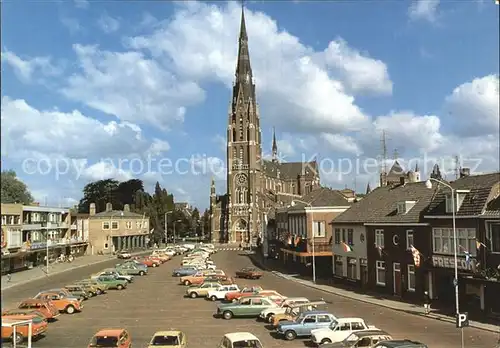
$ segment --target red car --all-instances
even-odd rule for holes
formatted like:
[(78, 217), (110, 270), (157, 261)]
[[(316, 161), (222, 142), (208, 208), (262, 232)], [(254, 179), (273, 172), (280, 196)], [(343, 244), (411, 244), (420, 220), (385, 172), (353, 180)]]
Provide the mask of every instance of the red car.
[(154, 256), (152, 255), (153, 256), (148, 256), (147, 258), (154, 261), (155, 262), (157, 262), (159, 264), (163, 264), (165, 261), (166, 263), (165, 259), (162, 258), (158, 256)]
[(147, 266), (148, 267), (158, 267), (159, 265), (158, 261), (154, 261), (153, 259), (147, 258), (142, 258), (144, 259), (139, 259), (138, 261), (143, 264)]

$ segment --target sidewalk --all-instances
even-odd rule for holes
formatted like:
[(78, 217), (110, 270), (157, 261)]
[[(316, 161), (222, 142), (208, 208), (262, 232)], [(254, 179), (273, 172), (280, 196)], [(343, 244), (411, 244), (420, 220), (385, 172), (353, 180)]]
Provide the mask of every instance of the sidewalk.
[[(270, 271), (275, 275), (284, 279), (290, 280), (305, 286), (319, 290), (324, 292), (358, 301), (372, 304), (410, 314), (447, 322), (455, 324), (455, 319), (454, 317), (432, 312), (426, 315), (422, 306), (389, 299), (379, 296), (375, 297), (367, 294), (362, 294), (347, 290), (327, 285), (316, 284), (311, 281), (299, 278), (296, 274), (292, 275), (279, 272), (275, 270), (280, 268), (272, 265), (278, 261), (274, 260), (264, 260), (260, 254), (255, 254), (249, 256), (253, 263), (263, 269)], [(469, 325), (474, 328), (498, 333), (500, 329), (497, 325), (488, 324), (475, 321), (469, 321)]]
[[(76, 269), (85, 267), (105, 262), (111, 260), (117, 260), (117, 263), (121, 261), (117, 259), (116, 255), (87, 255), (85, 256), (77, 257), (73, 262), (69, 263), (67, 262), (50, 264), (48, 274), (45, 266), (39, 266), (23, 271), (11, 274), (11, 281), (9, 282), (6, 275), (1, 277), (1, 291), (5, 290), (28, 283), (32, 281), (52, 276)], [(141, 255), (141, 254), (150, 253), (147, 249), (142, 251), (131, 254), (134, 256)]]

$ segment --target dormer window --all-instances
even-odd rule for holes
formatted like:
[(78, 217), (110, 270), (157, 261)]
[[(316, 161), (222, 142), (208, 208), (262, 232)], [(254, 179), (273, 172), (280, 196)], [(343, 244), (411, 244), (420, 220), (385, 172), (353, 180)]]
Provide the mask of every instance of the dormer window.
[(404, 201), (402, 202), (398, 202), (397, 205), (397, 213), (398, 215), (402, 214), (406, 214), (408, 212), (415, 206), (416, 202), (417, 201)]
[[(456, 193), (455, 200), (455, 212), (458, 212), (466, 196), (470, 191), (468, 190), (456, 190), (455, 193)], [(446, 213), (452, 213), (452, 196), (447, 194), (446, 199)]]

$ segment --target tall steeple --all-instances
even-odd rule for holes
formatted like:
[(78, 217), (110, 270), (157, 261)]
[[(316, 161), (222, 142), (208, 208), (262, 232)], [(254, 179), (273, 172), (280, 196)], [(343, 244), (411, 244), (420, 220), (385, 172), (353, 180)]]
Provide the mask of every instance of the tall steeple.
[(275, 129), (273, 126), (273, 134), (272, 151), (272, 162), (278, 162), (278, 151), (276, 138)]
[[(238, 50), (238, 54), (235, 78), (236, 85), (240, 84), (245, 92), (252, 92), (254, 88), (251, 88), (253, 84), (253, 75), (250, 62), (248, 42), (248, 38), (245, 19), (243, 1), (242, 3), (242, 7), (240, 28)], [(246, 95), (246, 97), (253, 97), (253, 95)]]

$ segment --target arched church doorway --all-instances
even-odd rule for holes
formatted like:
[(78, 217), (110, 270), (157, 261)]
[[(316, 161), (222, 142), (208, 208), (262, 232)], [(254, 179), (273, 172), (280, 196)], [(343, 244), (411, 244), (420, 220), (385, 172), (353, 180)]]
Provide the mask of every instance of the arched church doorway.
[(235, 222), (233, 226), (233, 230), (236, 238), (236, 242), (240, 243), (245, 242), (246, 242), (246, 238), (245, 237), (248, 233), (248, 227), (247, 221), (241, 218)]

